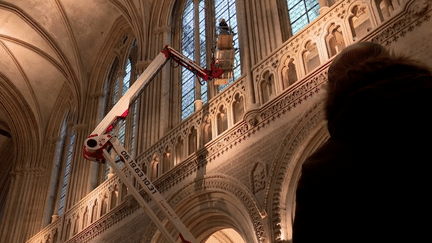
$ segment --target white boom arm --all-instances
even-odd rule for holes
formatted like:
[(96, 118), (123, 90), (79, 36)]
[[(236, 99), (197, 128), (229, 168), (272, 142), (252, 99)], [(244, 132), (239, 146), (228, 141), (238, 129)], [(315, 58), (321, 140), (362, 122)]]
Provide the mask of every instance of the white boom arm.
[(133, 175), (146, 190), (151, 199), (155, 202), (166, 217), (180, 232), (179, 236), (183, 243), (196, 243), (196, 240), (180, 219), (137, 164), (120, 144), (116, 138), (108, 134), (114, 127), (117, 123), (119, 119), (123, 119), (127, 116), (129, 107), (131, 103), (145, 86), (149, 82), (154, 78), (170, 58), (182, 65), (206, 81), (221, 76), (224, 71), (218, 68), (212, 63), (212, 70), (206, 70), (169, 46), (166, 46), (164, 50), (157, 56), (124, 95), (109, 112), (91, 134), (85, 142), (83, 154), (86, 159), (101, 162), (108, 161), (118, 175), (127, 186), (140, 204), (148, 214), (152, 220), (170, 242), (175, 242), (164, 226), (158, 219), (140, 195), (138, 191), (131, 183), (127, 181), (126, 177), (109, 155), (108, 151), (111, 147), (122, 159), (132, 172)]

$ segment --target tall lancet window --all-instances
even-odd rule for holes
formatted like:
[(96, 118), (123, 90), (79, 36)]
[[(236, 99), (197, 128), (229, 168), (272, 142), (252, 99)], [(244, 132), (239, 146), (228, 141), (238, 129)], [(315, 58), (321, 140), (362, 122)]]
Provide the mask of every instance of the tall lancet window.
[(227, 87), (227, 86), (232, 83), (241, 76), (240, 55), (239, 47), (238, 30), (237, 16), (236, 7), (236, 1), (232, 0), (214, 0), (215, 4), (215, 21), (217, 25), (221, 19), (225, 19), (227, 23), (231, 28), (234, 33), (233, 42), (233, 46), (235, 50), (234, 58), (233, 77), (229, 80), (228, 85), (220, 85), (218, 90), (221, 91)]
[(300, 31), (302, 29), (309, 23), (319, 16), (319, 7), (318, 0), (287, 0), (289, 17), (290, 19), (290, 23), (293, 35)]
[[(106, 115), (129, 89), (138, 77), (138, 75), (134, 72), (134, 68), (137, 46), (136, 39), (129, 49), (128, 47), (129, 53), (125, 53), (125, 57), (116, 57), (112, 64), (105, 83), (104, 92), (105, 94), (104, 99), (102, 102), (103, 110), (102, 114)], [(136, 127), (137, 105), (136, 100), (129, 108), (129, 113), (126, 119), (119, 124), (117, 136), (122, 145), (134, 156), (135, 150), (135, 137)], [(109, 170), (109, 165), (107, 164), (105, 175), (105, 180), (108, 176)], [(127, 44), (127, 37), (122, 41)], [(119, 156), (115, 158), (118, 160)]]
[[(219, 86), (219, 92), (241, 76), (240, 55), (239, 49), (238, 30), (235, 0), (212, 0), (208, 1), (200, 0), (194, 5), (194, 0), (186, 0), (182, 16), (182, 25), (181, 48), (183, 54), (203, 67), (210, 66), (209, 60), (212, 55), (211, 50), (215, 47), (216, 41), (209, 37), (218, 33), (219, 20), (224, 18), (235, 34), (233, 39), (235, 51), (234, 71), (233, 76), (228, 85), (223, 85)], [(199, 99), (196, 89), (196, 79), (193, 73), (185, 68), (182, 68), (181, 76), (182, 80), (181, 105), (181, 121), (190, 116), (195, 110), (195, 100)], [(205, 104), (208, 100), (207, 83), (201, 86), (200, 98)], [(215, 10), (213, 11), (208, 11), (207, 7)]]
[[(206, 40), (205, 10), (204, 1), (200, 0), (198, 5), (199, 7), (199, 14), (196, 16), (194, 3), (193, 0), (187, 0), (184, 11), (182, 21), (182, 51), (183, 55), (205, 67), (206, 61)], [(182, 67), (182, 103), (181, 107), (182, 111), (181, 118), (183, 120), (192, 114), (195, 110), (194, 101), (196, 100), (195, 87), (196, 89), (195, 75), (184, 67)], [(205, 103), (207, 100), (207, 85), (201, 87), (201, 98)], [(199, 50), (196, 50), (196, 46), (195, 44), (196, 40), (195, 31), (199, 32), (200, 45)], [(197, 18), (199, 22), (199, 29), (197, 31), (195, 25), (195, 19)], [(196, 53), (200, 53), (200, 60), (196, 60)]]
[[(71, 171), (74, 154), (75, 135), (72, 129), (68, 129), (67, 122), (67, 117), (63, 123), (61, 128), (60, 135), (60, 139), (57, 150), (57, 158), (60, 159), (64, 156), (63, 164), (64, 172), (62, 181), (60, 183), (60, 194), (58, 211), (58, 215), (61, 216), (64, 212), (66, 204), (66, 197), (68, 188), (69, 180), (69, 176)], [(68, 137), (68, 131), (71, 131)], [(66, 151), (63, 150), (66, 149)]]

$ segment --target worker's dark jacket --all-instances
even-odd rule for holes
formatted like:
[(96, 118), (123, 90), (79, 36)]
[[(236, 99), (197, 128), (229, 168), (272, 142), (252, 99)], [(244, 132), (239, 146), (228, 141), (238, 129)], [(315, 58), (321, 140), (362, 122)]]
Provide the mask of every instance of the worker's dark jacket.
[(424, 237), (430, 241), (430, 197), (432, 193), (431, 183), (432, 173), (432, 79), (427, 69), (411, 65), (403, 57), (396, 61), (374, 60), (359, 68), (364, 70), (356, 75), (352, 86), (346, 87), (339, 93), (334, 90), (330, 91), (326, 109), (330, 139), (304, 162), (296, 196), (296, 207), (293, 232), (293, 243), (334, 242), (424, 242), (417, 239)]

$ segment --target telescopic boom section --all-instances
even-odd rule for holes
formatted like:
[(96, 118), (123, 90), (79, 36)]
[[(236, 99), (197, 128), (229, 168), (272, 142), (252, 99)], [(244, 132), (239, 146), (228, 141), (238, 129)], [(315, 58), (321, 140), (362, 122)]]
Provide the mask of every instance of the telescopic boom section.
[[(155, 201), (161, 211), (165, 214), (167, 218), (179, 231), (179, 237), (182, 243), (196, 243), (196, 240), (172, 209), (135, 162), (120, 144), (117, 138), (111, 136), (109, 133), (119, 121), (127, 116), (129, 107), (132, 102), (146, 85), (149, 82), (154, 78), (170, 58), (191, 71), (196, 75), (206, 81), (220, 77), (225, 70), (218, 69), (213, 62), (210, 70), (206, 70), (169, 46), (166, 46), (164, 50), (157, 56), (124, 95), (109, 112), (86, 140), (85, 142), (83, 154), (86, 159), (96, 161), (102, 163), (106, 161), (114, 168), (121, 179), (126, 180), (124, 173), (119, 168), (108, 152), (112, 148), (130, 168), (133, 175), (141, 184), (143, 188), (148, 189), (147, 192), (151, 199)], [(128, 186), (147, 213), (152, 219), (167, 239), (174, 243), (175, 241), (170, 234), (159, 221), (157, 217), (148, 206), (134, 186), (128, 184)]]
[(120, 119), (123, 119), (127, 116), (129, 107), (133, 100), (135, 100), (140, 91), (155, 77), (164, 66), (169, 59), (177, 62), (184, 67), (191, 71), (199, 77), (206, 81), (220, 77), (224, 71), (218, 68), (212, 63), (212, 70), (207, 70), (201, 67), (185, 56), (171, 47), (167, 45), (164, 49), (150, 64), (129, 89), (109, 112), (90, 135), (89, 138), (94, 138), (92, 142), (96, 141), (98, 146), (92, 147), (85, 143), (83, 155), (86, 159), (100, 162), (104, 160), (102, 151), (106, 146), (106, 141), (99, 141), (97, 137), (109, 133), (114, 127)]

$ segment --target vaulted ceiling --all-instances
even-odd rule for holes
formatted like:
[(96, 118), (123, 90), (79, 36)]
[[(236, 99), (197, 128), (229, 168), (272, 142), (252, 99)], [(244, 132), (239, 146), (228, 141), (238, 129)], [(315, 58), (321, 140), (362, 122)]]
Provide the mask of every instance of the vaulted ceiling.
[[(83, 105), (92, 71), (115, 23), (120, 19), (128, 23), (135, 34), (140, 41), (145, 41), (149, 27), (152, 9), (158, 9), (158, 1), (150, 0), (4, 0), (0, 0), (0, 83), (0, 103), (0, 124), (3, 131), (14, 135), (12, 123), (19, 118), (14, 112), (28, 113), (32, 124), (39, 141), (43, 140), (47, 125), (54, 108), (59, 99), (66, 99), (76, 106)], [(6, 103), (10, 102), (19, 103), (15, 100), (20, 100), (20, 105), (26, 107), (21, 110), (14, 110)], [(5, 97), (4, 92), (10, 92), (11, 88), (16, 91), (13, 99)], [(159, 1), (161, 3), (170, 1)]]

